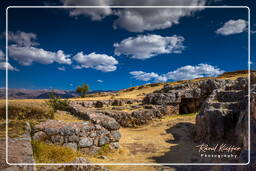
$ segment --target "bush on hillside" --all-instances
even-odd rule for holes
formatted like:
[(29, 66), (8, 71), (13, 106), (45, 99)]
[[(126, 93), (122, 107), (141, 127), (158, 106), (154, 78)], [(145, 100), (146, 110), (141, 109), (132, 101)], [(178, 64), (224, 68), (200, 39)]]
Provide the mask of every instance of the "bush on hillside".
[(62, 99), (54, 93), (50, 93), (49, 95), (50, 99), (46, 101), (46, 104), (50, 107), (55, 111), (60, 110), (64, 111), (68, 110), (69, 106), (69, 100), (67, 99)]

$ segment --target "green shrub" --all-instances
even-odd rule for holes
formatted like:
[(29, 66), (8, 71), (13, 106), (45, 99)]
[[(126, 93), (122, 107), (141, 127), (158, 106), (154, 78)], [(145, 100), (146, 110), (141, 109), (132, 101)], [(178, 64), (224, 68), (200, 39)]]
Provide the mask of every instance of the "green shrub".
[(69, 106), (69, 100), (67, 99), (62, 99), (58, 96), (55, 95), (55, 93), (50, 93), (49, 95), (50, 99), (46, 101), (46, 104), (51, 107), (54, 111), (61, 110), (65, 111), (68, 110)]

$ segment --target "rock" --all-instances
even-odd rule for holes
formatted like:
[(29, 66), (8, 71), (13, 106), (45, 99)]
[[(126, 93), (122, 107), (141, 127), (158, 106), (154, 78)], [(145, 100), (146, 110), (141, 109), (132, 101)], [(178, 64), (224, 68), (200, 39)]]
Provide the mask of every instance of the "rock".
[(109, 140), (108, 136), (101, 136), (103, 137), (99, 138), (99, 146), (102, 146), (109, 143), (110, 140)]
[(120, 106), (124, 105), (124, 102), (121, 100), (117, 99), (113, 101), (112, 106)]
[(69, 126), (65, 126), (65, 127), (59, 129), (61, 130), (59, 130), (61, 135), (68, 136), (74, 135), (76, 133), (75, 129)]
[(77, 143), (64, 143), (63, 146), (69, 147), (73, 149), (73, 150), (77, 150)]
[(110, 149), (118, 149), (120, 146), (118, 142), (113, 142), (109, 144)]
[(54, 135), (58, 134), (58, 132), (59, 130), (55, 128), (45, 128), (45, 130), (43, 130), (47, 133), (45, 134), (52, 136), (50, 135)]
[[(18, 123), (21, 124), (25, 131), (21, 134), (17, 135), (19, 136), (14, 138), (12, 137), (8, 137), (8, 155), (7, 157), (6, 155), (6, 139), (1, 137), (0, 142), (0, 170), (3, 171), (20, 171), (18, 170), (27, 171), (32, 171), (36, 170), (35, 166), (32, 164), (36, 162), (35, 161), (33, 157), (33, 150), (32, 150), (30, 134), (31, 133), (29, 128), (30, 128), (29, 124), (25, 123), (21, 123), (21, 121)], [(27, 163), (31, 165), (29, 166), (22, 166), (14, 165), (16, 163)], [(12, 165), (7, 164), (6, 161), (6, 156), (8, 162), (12, 164)], [(5, 126), (5, 123), (2, 123), (0, 126)], [(11, 127), (14, 128), (15, 130), (15, 127)]]
[(111, 118), (109, 118), (105, 120), (103, 119), (99, 122), (103, 127), (109, 130), (118, 130), (120, 127), (119, 123), (117, 123), (115, 119)]
[[(242, 145), (244, 140), (245, 142), (247, 138), (247, 129), (248, 120), (246, 115), (248, 115), (247, 108), (248, 104), (247, 93), (247, 86), (243, 85), (237, 86), (237, 84), (246, 84), (246, 81), (240, 81), (245, 79), (230, 81), (222, 87), (218, 89), (213, 90), (212, 92), (202, 105), (199, 113), (196, 118), (196, 139), (200, 141), (204, 141), (209, 143), (212, 142), (221, 141), (224, 139), (230, 141), (235, 141)], [(244, 88), (244, 89), (237, 90), (238, 86)], [(240, 131), (234, 131), (238, 129)], [(243, 132), (241, 133), (235, 133), (237, 132)], [(241, 137), (239, 141), (239, 137)]]
[(47, 134), (45, 132), (41, 131), (37, 132), (33, 135), (33, 140), (38, 141), (43, 141), (47, 138)]
[(104, 105), (104, 103), (100, 101), (98, 101), (95, 103), (95, 107), (98, 108), (102, 108)]
[(110, 134), (110, 140), (116, 142), (114, 141), (119, 141), (121, 137), (121, 135), (119, 131), (111, 131)]
[(90, 138), (84, 137), (86, 138), (81, 138), (79, 142), (79, 147), (89, 147), (93, 145), (93, 140)]
[(55, 136), (51, 136), (51, 138), (50, 138), (52, 143), (55, 144), (62, 145), (64, 143), (64, 139), (63, 136), (59, 135), (53, 135)]
[(73, 136), (69, 136), (68, 139), (69, 142), (79, 142), (79, 137), (75, 135), (71, 135)]

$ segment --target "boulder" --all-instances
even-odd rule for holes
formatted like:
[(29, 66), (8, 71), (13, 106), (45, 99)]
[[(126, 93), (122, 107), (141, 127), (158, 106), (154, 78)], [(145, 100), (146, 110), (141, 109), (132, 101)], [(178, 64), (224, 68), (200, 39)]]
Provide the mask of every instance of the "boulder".
[(85, 138), (81, 138), (79, 142), (79, 147), (83, 147), (81, 148), (86, 147), (91, 147), (93, 144), (93, 140), (91, 138), (83, 137)]

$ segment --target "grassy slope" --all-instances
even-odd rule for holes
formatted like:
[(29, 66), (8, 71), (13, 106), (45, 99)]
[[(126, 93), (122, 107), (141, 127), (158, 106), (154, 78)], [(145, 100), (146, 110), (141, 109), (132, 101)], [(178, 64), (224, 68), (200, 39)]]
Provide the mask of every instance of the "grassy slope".
[(74, 98), (70, 100), (98, 100), (117, 99), (127, 98), (136, 99), (142, 99), (145, 95), (161, 89), (167, 84), (171, 85), (180, 84), (189, 81), (198, 81), (212, 78), (221, 79), (227, 79), (234, 80), (240, 77), (246, 77), (249, 75), (245, 72), (247, 71), (237, 71), (235, 72), (227, 72), (217, 77), (212, 77), (196, 78), (198, 79), (180, 81), (164, 83), (156, 83), (143, 85), (139, 86), (131, 87), (130, 88), (121, 90), (115, 94), (111, 93), (109, 95), (105, 93), (104, 96), (100, 93), (98, 93), (90, 95), (90, 97), (80, 98)]

